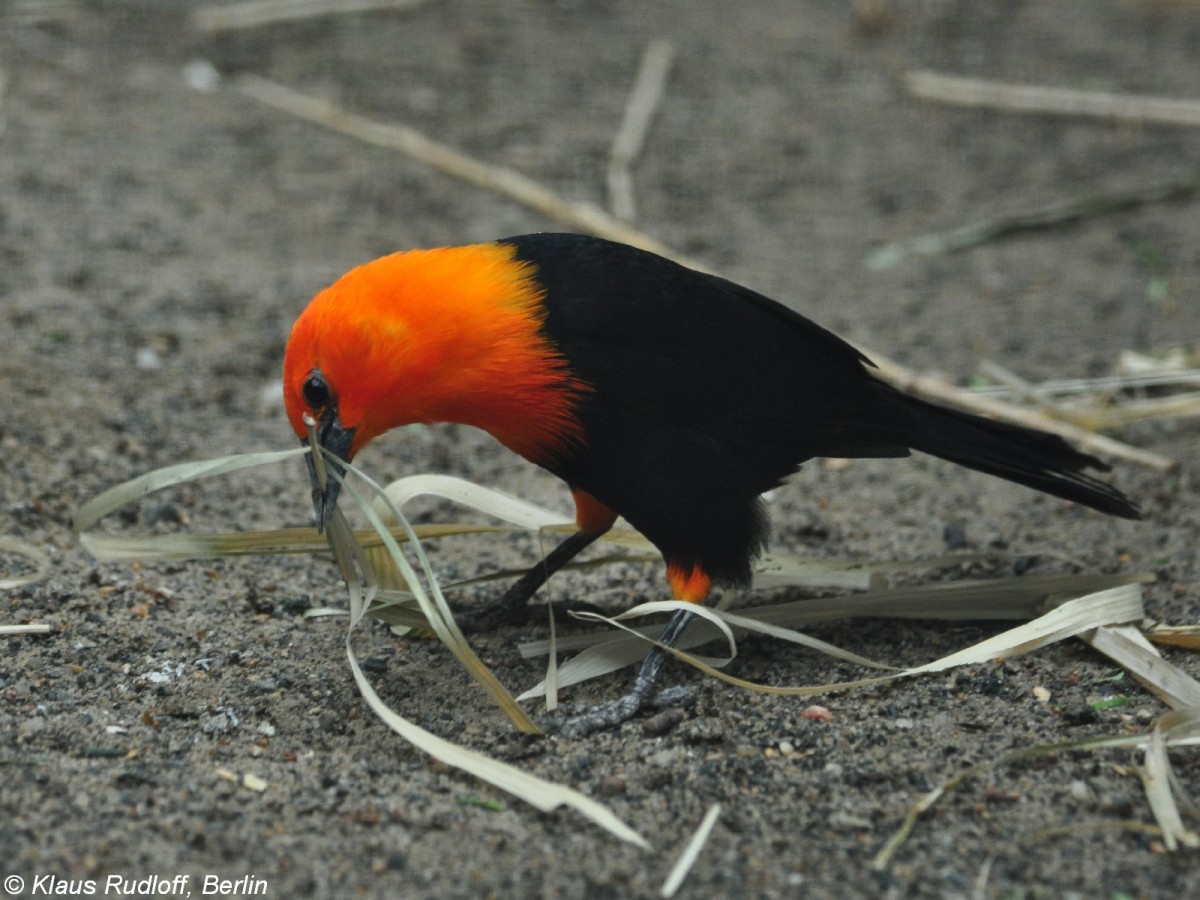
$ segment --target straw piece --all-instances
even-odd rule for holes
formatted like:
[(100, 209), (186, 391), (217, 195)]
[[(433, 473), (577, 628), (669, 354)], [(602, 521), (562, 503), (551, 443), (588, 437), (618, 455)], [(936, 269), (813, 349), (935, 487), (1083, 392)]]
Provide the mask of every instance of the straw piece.
[(6, 553), (22, 557), (29, 562), (33, 569), (30, 573), (0, 578), (0, 590), (8, 590), (29, 585), (41, 580), (49, 573), (51, 562), (49, 556), (39, 548), (26, 542), (11, 538), (0, 537), (0, 553)]
[(306, 448), (301, 447), (289, 450), (227, 456), (203, 461), (183, 463), (160, 468), (107, 490), (89, 500), (76, 510), (73, 517), (73, 524), (77, 535), (81, 535), (107, 514), (124, 505), (148, 494), (174, 485), (276, 462), (308, 452)]
[[(789, 696), (811, 696), (866, 686), (999, 658), (1012, 658), (1046, 645), (1108, 625), (1139, 621), (1145, 615), (1138, 580), (1089, 592), (1082, 586), (1094, 581), (1085, 577), (1074, 597), (1030, 621), (937, 660), (888, 674), (843, 682), (798, 686), (770, 686), (752, 683), (718, 671), (733, 655), (718, 661), (696, 659), (683, 651), (711, 640), (713, 636), (694, 624), (684, 631), (671, 652), (677, 658), (724, 682), (758, 692)], [(808, 611), (824, 601), (811, 601), (743, 611), (737, 615), (701, 608), (694, 611), (710, 620), (718, 616), (725, 627), (721, 634), (730, 642), (737, 633), (754, 632), (782, 636), (771, 620), (795, 623), (786, 613), (808, 621), (819, 620), (825, 615), (842, 619), (868, 614), (872, 607), (886, 615), (915, 614), (898, 598), (912, 589), (884, 591), (864, 604), (864, 597), (846, 597), (824, 602), (833, 606), (822, 611)], [(654, 603), (637, 606), (612, 619), (589, 613), (577, 614), (579, 618), (605, 622), (629, 633), (631, 638), (601, 641), (560, 666), (556, 674), (559, 688), (607, 674), (642, 658), (652, 638), (643, 630), (633, 630), (619, 621), (671, 608), (670, 604)], [(944, 611), (945, 617), (963, 619), (980, 618), (977, 607), (984, 606), (995, 619), (1007, 593), (1019, 595), (1027, 605), (1046, 596), (1033, 579), (1002, 580), (927, 587), (923, 590), (953, 598), (953, 605)], [(844, 659), (852, 655), (795, 632), (789, 639)], [(545, 695), (544, 680), (518, 696), (520, 701)], [(922, 609), (927, 602), (919, 598), (915, 608)], [(529, 644), (518, 649), (528, 656)], [(990, 590), (995, 601), (986, 601)], [(1014, 583), (1029, 580), (1028, 586)]]
[(905, 83), (910, 92), (923, 99), (971, 107), (988, 107), (1009, 112), (1098, 117), (1138, 123), (1152, 123), (1200, 127), (1200, 101), (1155, 96), (1122, 94), (1057, 88), (947, 75), (930, 71), (914, 71), (905, 76)]
[[(404, 581), (408, 584), (422, 612), (439, 638), (471, 674), (488, 692), (494, 701), (518, 729), (528, 734), (541, 734), (540, 730), (517, 704), (512, 696), (474, 652), (458, 627), (441, 591), (428, 559), (421, 549), (415, 535), (398, 509), (392, 507), (390, 513), (408, 533), (409, 541), (414, 548), (429, 587), (428, 591), (424, 590), (420, 580), (379, 516), (353, 486), (330, 466), (325, 471), (341, 483), (344, 492), (357, 503), (379, 535)], [(355, 474), (379, 496), (384, 496), (384, 490), (364, 473), (347, 464), (346, 470)], [(368, 564), (358, 544), (353, 545), (362, 562), (363, 575), (369, 575)], [(338, 538), (348, 544), (353, 542), (352, 531), (344, 524), (345, 536)], [(350, 581), (348, 569), (343, 564), (343, 576), (349, 586)], [(339, 549), (333, 542), (331, 533), (331, 544), (337, 557)]]
[(192, 23), (195, 28), (210, 35), (226, 31), (249, 29), (269, 25), (337, 14), (350, 14), (383, 10), (403, 10), (421, 5), (426, 0), (253, 0), (231, 6), (202, 8), (193, 14)]
[(376, 714), (390, 728), (418, 748), (443, 763), (465, 771), (519, 798), (546, 813), (562, 805), (572, 808), (617, 837), (642, 849), (648, 849), (649, 845), (639, 834), (619, 819), (606, 807), (574, 790), (546, 781), (513, 766), (467, 750), (425, 730), (392, 712), (377, 694), (363, 673), (355, 657), (347, 645), (351, 669), (360, 692)]
[[(345, 651), (358, 689), (372, 710), (387, 726), (416, 747), (444, 764), (461, 770), (515, 796), (546, 813), (562, 805), (574, 809), (615, 836), (644, 849), (649, 847), (645, 839), (622, 821), (607, 807), (571, 789), (546, 781), (515, 767), (461, 747), (416, 725), (392, 711), (377, 693), (363, 672), (353, 651), (352, 632), (371, 606), (373, 600), (372, 589), (363, 585), (355, 575), (355, 568), (366, 575), (365, 564), (350, 536), (351, 531), (340, 509), (335, 508), (329, 527), (330, 540), (341, 569), (350, 600), (350, 624), (346, 632)], [(370, 514), (370, 509), (363, 503), (364, 511)], [(350, 485), (344, 483), (344, 489), (351, 491)], [(399, 556), (398, 548), (389, 548)]]
[(405, 125), (382, 123), (349, 113), (321, 99), (306, 95), (259, 76), (243, 75), (236, 82), (237, 89), (244, 95), (279, 110), (364, 142), (398, 151), (420, 162), (479, 187), (513, 199), (553, 219), (583, 231), (640, 248), (674, 260), (695, 269), (704, 269), (700, 263), (677, 254), (660, 242), (614, 218), (594, 204), (563, 200), (549, 188), (511, 169), (478, 161)]
[(1130, 626), (1098, 627), (1093, 633), (1080, 636), (1083, 640), (1127, 670), (1139, 683), (1173, 709), (1200, 708), (1200, 683), (1185, 672), (1163, 659), (1138, 628)]
[(1183, 200), (1200, 191), (1200, 177), (1194, 176), (1183, 180), (1153, 184), (1127, 191), (1104, 192), (1050, 203), (1030, 209), (1001, 215), (942, 231), (928, 233), (883, 245), (871, 251), (866, 258), (868, 268), (877, 271), (889, 269), (910, 255), (930, 256), (960, 252), (989, 241), (1015, 234), (1043, 230), (1075, 223), (1085, 219), (1109, 215), (1151, 203)]
[(631, 170), (633, 161), (640, 153), (655, 112), (662, 98), (675, 51), (673, 45), (665, 40), (650, 41), (645, 49), (633, 88), (628, 99), (623, 118), (611, 148), (607, 176), (611, 208), (617, 219), (630, 222), (637, 217)]
[(1079, 445), (1088, 452), (1136, 463), (1165, 473), (1176, 468), (1178, 462), (1158, 454), (1137, 448), (1111, 438), (1091, 432), (1074, 425), (1056, 420), (1045, 414), (1019, 407), (957, 387), (941, 379), (916, 374), (880, 355), (866, 351), (878, 370), (879, 376), (901, 390), (936, 401), (954, 405), (974, 413), (1058, 435)]
[(660, 891), (660, 895), (668, 900), (673, 897), (694, 865), (708, 839), (721, 811), (720, 803), (714, 803), (710, 807), (675, 864)]
[(54, 629), (53, 625), (42, 623), (30, 623), (28, 624), (6, 625), (0, 625), (0, 636), (13, 636), (35, 634), (46, 634), (51, 633)]
[(1178, 626), (1169, 626), (1161, 624), (1156, 624), (1145, 632), (1145, 637), (1153, 643), (1158, 644), (1194, 650), (1200, 650), (1200, 625)]
[(1167, 849), (1173, 851), (1182, 846), (1193, 849), (1200, 846), (1200, 835), (1185, 826), (1172, 789), (1173, 775), (1167, 751), (1167, 739), (1172, 732), (1195, 735), (1200, 717), (1200, 709), (1195, 708), (1170, 714), (1158, 722), (1152, 730), (1146, 748), (1141, 774), (1145, 793), (1155, 819), (1163, 832), (1163, 839)]

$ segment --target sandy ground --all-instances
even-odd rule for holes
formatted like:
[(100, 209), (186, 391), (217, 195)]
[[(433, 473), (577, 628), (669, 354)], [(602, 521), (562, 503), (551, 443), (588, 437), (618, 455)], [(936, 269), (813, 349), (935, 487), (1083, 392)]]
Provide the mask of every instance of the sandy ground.
[[(1200, 98), (1200, 7), (1189, 2), (890, 3), (432, 0), (409, 12), (346, 16), (206, 37), (190, 27), (185, 2), (34, 3), (0, 7), (0, 375), (7, 399), (0, 425), (0, 528), (53, 554), (49, 579), (3, 595), (6, 622), (48, 621), (51, 635), (5, 639), (0, 662), (0, 875), (18, 896), (107, 878), (184, 877), (196, 897), (210, 875), (240, 896), (265, 883), (268, 896), (652, 896), (710, 803), (725, 810), (681, 896), (1185, 897), (1200, 887), (1196, 856), (1161, 854), (1150, 836), (1108, 828), (1020, 842), (1044, 827), (1149, 820), (1131, 753), (1071, 754), (1005, 768), (946, 799), (920, 825), (885, 873), (868, 863), (921, 793), (968, 765), (1029, 744), (1144, 729), (1164, 708), (1080, 643), (879, 690), (824, 696), (832, 721), (804, 719), (805, 701), (751, 695), (671, 670), (693, 688), (680, 725), (660, 736), (635, 723), (587, 740), (521, 740), (440, 647), (367, 627), (357, 649), (389, 703), (426, 727), (599, 797), (656, 844), (641, 853), (567, 813), (541, 815), (419, 755), (381, 725), (359, 700), (343, 655), (341, 623), (301, 618), (306, 607), (342, 602), (327, 558), (149, 565), (97, 565), (76, 545), (69, 518), (77, 503), (109, 485), (168, 462), (293, 445), (275, 391), (288, 326), (310, 296), (349, 266), (397, 248), (464, 242), (556, 227), (555, 223), (395, 155), (289, 119), (225, 88), (200, 93), (184, 81), (188, 61), (207, 59), (225, 76), (258, 73), (382, 120), (407, 122), (469, 152), (538, 177), (567, 197), (604, 203), (605, 157), (646, 42), (668, 38), (678, 51), (666, 95), (635, 173), (641, 228), (910, 367), (965, 382), (985, 357), (1033, 379), (1107, 373), (1123, 348), (1149, 350), (1200, 336), (1200, 219), (1195, 202), (1162, 203), (871, 272), (863, 259), (878, 244), (1060, 199), (1184, 178), (1200, 170), (1196, 130), (938, 107), (907, 96), (898, 77), (912, 68), (1071, 87)], [(1173, 623), (1197, 618), (1197, 427), (1155, 423), (1120, 436), (1182, 462), (1174, 475), (1118, 464), (1114, 478), (1147, 506), (1145, 522), (1120, 522), (927, 459), (806, 468), (772, 500), (778, 546), (817, 556), (907, 561), (944, 553), (948, 539), (998, 554), (997, 563), (927, 577), (1058, 571), (1150, 571), (1149, 613)], [(306, 477), (301, 463), (161, 493), (106, 527), (135, 532), (304, 525), (311, 520)], [(563, 488), (465, 428), (397, 433), (361, 457), (380, 479), (424, 470), (460, 474), (568, 510)], [(816, 629), (817, 635), (891, 662), (919, 663), (1003, 627), (879, 622)], [(781, 685), (852, 677), (855, 669), (767, 641), (749, 641), (734, 673)], [(622, 606), (662, 595), (661, 573), (647, 566), (561, 578), (547, 596)], [(434, 557), (449, 578), (530, 561), (537, 547), (524, 539), (445, 542)], [(479, 636), (479, 653), (515, 689), (540, 677), (514, 650), (532, 627)], [(251, 773), (269, 783), (260, 793), (221, 779), (217, 769)], [(613, 697), (626, 683), (615, 677), (581, 694)], [(1196, 789), (1196, 756), (1180, 755), (1180, 775)], [(1096, 711), (1091, 702), (1125, 692), (1126, 706)]]

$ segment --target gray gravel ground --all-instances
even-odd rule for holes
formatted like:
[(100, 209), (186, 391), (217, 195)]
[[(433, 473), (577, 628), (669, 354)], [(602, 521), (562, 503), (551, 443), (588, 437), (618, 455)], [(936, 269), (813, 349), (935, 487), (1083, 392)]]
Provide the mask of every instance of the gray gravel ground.
[[(1110, 372), (1120, 351), (1196, 341), (1200, 331), (1200, 222), (1194, 200), (1158, 204), (870, 272), (863, 259), (877, 244), (1075, 196), (1184, 178), (1200, 170), (1196, 130), (946, 108), (908, 97), (898, 77), (913, 68), (1062, 86), (1200, 98), (1200, 7), (1188, 2), (625, 2), (432, 0), (411, 11), (344, 16), (204, 37), (188, 24), (189, 3), (110, 1), (0, 6), (0, 377), (8, 399), (0, 423), (0, 529), (53, 555), (53, 573), (36, 587), (3, 592), (5, 622), (48, 621), (51, 635), (5, 639), (0, 664), (0, 877), (17, 897), (73, 887), (126, 895), (185, 884), (198, 897), (212, 877), (238, 895), (341, 897), (652, 897), (709, 804), (725, 810), (681, 896), (1184, 897), (1200, 893), (1194, 854), (1163, 855), (1150, 835), (1107, 828), (1020, 843), (1047, 826), (1150, 820), (1130, 753), (1066, 754), (1007, 767), (945, 798), (883, 873), (868, 863), (921, 793), (963, 768), (1023, 745), (1144, 729), (1163, 709), (1080, 643), (885, 688), (822, 697), (832, 720), (805, 719), (802, 700), (751, 695), (671, 669), (692, 690), (673, 730), (648, 735), (641, 720), (587, 740), (520, 738), (437, 645), (366, 627), (357, 648), (385, 699), (424, 727), (599, 797), (655, 843), (650, 853), (621, 844), (567, 812), (543, 816), (411, 751), (364, 708), (345, 663), (339, 622), (301, 618), (306, 607), (341, 602), (326, 558), (136, 565), (96, 564), (76, 545), (70, 511), (102, 488), (168, 462), (293, 445), (275, 389), (287, 328), (310, 295), (351, 265), (397, 248), (463, 242), (556, 227), (533, 213), (396, 156), (286, 118), (223, 87), (205, 94), (185, 84), (184, 66), (205, 58), (225, 76), (260, 74), (382, 120), (407, 122), (469, 152), (538, 177), (570, 198), (602, 202), (606, 154), (645, 43), (667, 37), (678, 49), (665, 100), (635, 171), (641, 225), (647, 232), (915, 369), (966, 381), (985, 357), (1035, 380)], [(942, 580), (1021, 571), (1152, 571), (1148, 610), (1168, 622), (1197, 619), (1197, 426), (1155, 423), (1120, 436), (1181, 461), (1171, 476), (1120, 464), (1114, 477), (1148, 509), (1143, 523), (1116, 521), (927, 459), (807, 467), (772, 500), (777, 546), (818, 557), (905, 560), (939, 555), (949, 542), (999, 554), (995, 563), (927, 574)], [(160, 493), (105, 527), (133, 532), (275, 527), (311, 521), (305, 472), (301, 463)], [(466, 428), (397, 433), (361, 457), (380, 479), (425, 470), (462, 475), (568, 510), (563, 488)], [(818, 636), (892, 662), (923, 662), (1002, 626), (877, 622), (816, 628)], [(784, 685), (853, 677), (853, 668), (765, 640), (749, 640), (734, 674)], [(649, 565), (560, 578), (546, 596), (622, 607), (663, 594), (661, 573)], [(449, 580), (533, 559), (532, 541), (482, 538), (436, 546), (435, 559)], [(511, 687), (535, 682), (540, 664), (519, 659), (514, 646), (541, 627), (480, 635), (479, 653)], [(220, 778), (218, 768), (265, 779), (262, 793)], [(625, 681), (615, 678), (580, 692), (584, 700), (617, 695)], [(1183, 783), (1196, 790), (1196, 755), (1177, 756)], [(1096, 710), (1093, 701), (1127, 692), (1127, 706)]]

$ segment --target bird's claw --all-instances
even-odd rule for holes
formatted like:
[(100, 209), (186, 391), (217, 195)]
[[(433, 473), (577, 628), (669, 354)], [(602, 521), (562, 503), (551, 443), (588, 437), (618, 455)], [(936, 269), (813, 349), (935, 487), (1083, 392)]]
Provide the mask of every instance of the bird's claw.
[(605, 703), (562, 707), (558, 716), (541, 718), (537, 723), (547, 735), (554, 734), (570, 739), (580, 738), (609, 729), (628, 721), (645, 709), (666, 707), (678, 703), (690, 693), (690, 688), (682, 685), (670, 687), (656, 692), (638, 689), (638, 684), (633, 689), (618, 699)]

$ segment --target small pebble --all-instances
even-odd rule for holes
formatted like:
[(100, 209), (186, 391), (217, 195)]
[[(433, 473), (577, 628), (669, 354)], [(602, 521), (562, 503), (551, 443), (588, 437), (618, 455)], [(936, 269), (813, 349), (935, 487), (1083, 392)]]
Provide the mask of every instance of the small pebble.
[(684, 720), (684, 711), (677, 707), (668, 707), (645, 721), (642, 726), (643, 732), (652, 736), (660, 736), (669, 732)]
[(1070, 783), (1069, 790), (1070, 796), (1075, 800), (1081, 802), (1086, 802), (1092, 798), (1092, 794), (1091, 790), (1086, 782), (1082, 780), (1075, 780)]
[(953, 522), (946, 525), (943, 530), (943, 537), (946, 544), (947, 548), (953, 550), (965, 548), (969, 544), (965, 526), (962, 522)]
[(659, 767), (669, 767), (675, 764), (679, 756), (679, 751), (672, 749), (664, 749), (650, 756), (646, 761), (649, 765)]
[(611, 797), (626, 793), (627, 781), (625, 775), (613, 775), (604, 777), (597, 786), (596, 791), (600, 796)]
[(202, 93), (212, 93), (220, 86), (221, 77), (217, 69), (208, 60), (198, 59), (193, 59), (183, 66), (182, 72), (183, 78), (188, 87)]
[(162, 365), (160, 356), (153, 348), (147, 347), (142, 347), (137, 350), (135, 356), (135, 364), (138, 369), (145, 370), (158, 370)]

